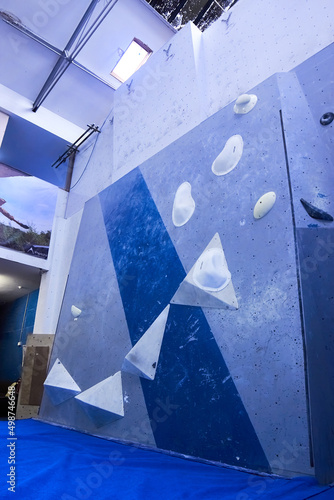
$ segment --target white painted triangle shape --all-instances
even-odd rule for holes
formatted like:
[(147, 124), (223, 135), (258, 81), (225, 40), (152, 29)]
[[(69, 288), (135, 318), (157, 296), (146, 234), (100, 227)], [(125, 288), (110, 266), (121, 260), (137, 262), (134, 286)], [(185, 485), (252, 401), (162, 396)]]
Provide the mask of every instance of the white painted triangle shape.
[(125, 357), (122, 367), (123, 371), (131, 373), (150, 380), (154, 380), (160, 354), (166, 324), (170, 307), (170, 305), (168, 305), (129, 352)]
[(233, 285), (232, 278), (229, 282), (222, 290), (216, 291), (200, 288), (194, 277), (194, 272), (197, 263), (208, 250), (215, 249), (219, 249), (224, 255), (224, 271), (229, 274), (228, 267), (218, 232), (216, 233), (199, 258), (193, 266), (171, 300), (171, 303), (176, 304), (202, 307), (238, 309), (238, 304)]
[(123, 393), (121, 373), (120, 371), (114, 375), (103, 380), (75, 397), (76, 400), (83, 405), (83, 408), (91, 419), (99, 426), (103, 425), (117, 419), (124, 417)]
[(57, 358), (48, 375), (44, 383), (45, 389), (54, 405), (57, 405), (73, 397), (81, 392), (81, 390), (59, 359)]

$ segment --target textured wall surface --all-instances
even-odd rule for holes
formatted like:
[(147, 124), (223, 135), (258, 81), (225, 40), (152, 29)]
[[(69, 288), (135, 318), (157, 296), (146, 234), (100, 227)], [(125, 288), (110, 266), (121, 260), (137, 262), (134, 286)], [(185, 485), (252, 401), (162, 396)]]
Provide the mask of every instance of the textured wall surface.
[[(235, 115), (230, 104), (116, 182), (86, 203), (69, 276), (50, 366), (59, 358), (82, 392), (122, 370), (125, 357), (171, 301), (177, 289), (215, 234), (219, 234), (239, 306), (238, 310), (171, 304), (153, 381), (122, 371), (124, 417), (100, 427), (84, 412), (74, 397), (54, 407), (46, 393), (41, 408), (40, 418), (95, 434), (240, 466), (288, 474), (312, 473), (309, 427), (308, 400), (326, 378), (315, 380), (317, 362), (312, 354), (317, 349), (326, 354), (328, 350), (319, 337), (316, 343), (308, 341), (320, 327), (319, 310), (313, 316), (311, 276), (302, 271), (306, 248), (318, 228), (328, 232), (328, 223), (311, 220), (298, 199), (303, 197), (329, 211), (333, 181), (329, 168), (319, 168), (328, 162), (329, 134), (315, 119), (319, 98), (312, 100), (307, 94), (314, 85), (315, 72), (322, 82), (316, 88), (327, 88), (327, 72), (332, 50), (331, 46), (291, 73), (275, 75), (250, 91), (259, 97), (255, 108), (247, 115)], [(225, 176), (217, 177), (211, 172), (211, 165), (230, 137), (240, 134), (245, 145), (237, 167)], [(191, 184), (196, 207), (193, 216), (184, 227), (175, 227), (172, 221), (172, 207), (177, 188), (186, 181)], [(276, 191), (277, 200), (271, 211), (260, 220), (253, 219), (253, 208), (259, 198), (268, 191)], [(318, 478), (327, 457), (321, 452), (321, 440), (328, 439), (321, 431), (313, 440)], [(326, 279), (322, 296), (325, 303), (323, 330), (330, 328), (330, 280)], [(312, 362), (305, 382), (304, 344)], [(75, 321), (71, 315), (71, 304), (83, 311)], [(106, 149), (96, 146), (96, 161), (101, 161)], [(331, 417), (332, 402), (328, 393), (327, 419)], [(307, 162), (313, 175), (305, 170)], [(318, 276), (313, 285), (320, 287)]]

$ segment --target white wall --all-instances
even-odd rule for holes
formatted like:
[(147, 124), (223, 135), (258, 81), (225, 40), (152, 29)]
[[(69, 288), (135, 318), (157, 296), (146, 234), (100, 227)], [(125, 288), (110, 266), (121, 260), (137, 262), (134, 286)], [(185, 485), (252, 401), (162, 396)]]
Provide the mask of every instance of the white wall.
[[(240, 0), (230, 11), (231, 16), (228, 21), (224, 15), (202, 34), (194, 25), (188, 24), (169, 41), (125, 84), (114, 93), (114, 104), (100, 135), (92, 139), (78, 155), (73, 173), (73, 188), (67, 201), (66, 218), (82, 210), (85, 202), (100, 191), (174, 141), (243, 93), (260, 83), (274, 73), (288, 71), (333, 42), (334, 4), (332, 0), (293, 0), (282, 0), (278, 3), (274, 0)], [(44, 330), (42, 315), (53, 306), (59, 312), (64, 284), (55, 291), (57, 281), (65, 282), (69, 267), (69, 259), (72, 254), (78, 219), (75, 220), (75, 230), (70, 239), (61, 235), (59, 241), (63, 245), (62, 256), (66, 265), (62, 267), (58, 253), (54, 271), (43, 284), (44, 304), (38, 307), (35, 331), (41, 333), (55, 333), (56, 318), (48, 323), (48, 329)], [(99, 148), (99, 159), (94, 159), (94, 148)], [(106, 117), (109, 111), (109, 103), (106, 103)], [(56, 227), (52, 237), (58, 238)]]
[(54, 334), (56, 330), (63, 296), (66, 288), (66, 284), (78, 231), (81, 219), (82, 210), (78, 211), (75, 215), (65, 220), (65, 213), (68, 195), (65, 191), (59, 190), (56, 210), (52, 230), (48, 261), (49, 263), (49, 271), (43, 274), (41, 278), (40, 290), (36, 313), (33, 333), (38, 334)]
[(204, 55), (206, 66), (206, 84), (208, 105), (207, 117), (233, 100), (239, 95), (250, 89), (277, 72), (287, 72), (334, 41), (334, 3), (330, 0), (283, 0), (278, 2), (273, 0), (239, 0), (235, 6), (230, 10), (231, 15), (228, 22), (223, 17), (215, 23), (203, 34), (204, 44)]
[(9, 114), (14, 114), (63, 139), (72, 143), (85, 131), (71, 122), (41, 106), (38, 113), (33, 113), (31, 109), (32, 107), (32, 101), (5, 86), (0, 84), (0, 109)]

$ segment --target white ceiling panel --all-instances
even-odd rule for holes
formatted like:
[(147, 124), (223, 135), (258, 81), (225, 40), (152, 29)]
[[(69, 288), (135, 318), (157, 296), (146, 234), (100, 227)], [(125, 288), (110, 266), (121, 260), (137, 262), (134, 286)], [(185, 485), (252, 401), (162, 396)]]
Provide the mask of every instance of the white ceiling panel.
[[(88, 123), (96, 123), (101, 122), (104, 107), (111, 101), (109, 88), (101, 84), (100, 78), (116, 88), (121, 84), (109, 74), (134, 37), (138, 38), (156, 52), (174, 35), (175, 30), (143, 0), (99, 0), (84, 25), (84, 29), (69, 50), (68, 55), (72, 56), (73, 51), (103, 11), (110, 11), (69, 66), (42, 103), (45, 108), (55, 111), (61, 116), (83, 127)], [(64, 48), (92, 1), (56, 0), (30, 0), (24, 1), (0, 0), (0, 10), (3, 18), (0, 22), (0, 35), (3, 45), (0, 55), (0, 83), (13, 90), (34, 102), (39, 95), (44, 84), (59, 58), (59, 54)], [(30, 37), (8, 23), (11, 19), (19, 23), (32, 32)], [(52, 45), (47, 48), (41, 44), (41, 40), (33, 39), (35, 34)], [(76, 62), (85, 67), (89, 73), (75, 67)]]
[(114, 96), (114, 90), (98, 80), (93, 78), (75, 66), (71, 65), (42, 105), (56, 114), (61, 114), (61, 116), (82, 128), (86, 129), (88, 124), (102, 125), (104, 120), (113, 106)]
[(39, 35), (52, 44), (63, 50), (70, 37), (87, 8), (92, 0), (15, 0), (0, 0), (0, 10), (7, 12), (11, 14), (32, 31)]
[(0, 21), (0, 36), (1, 40), (0, 63), (0, 83), (20, 94), (32, 100), (34, 100), (40, 89), (43, 82), (45, 81), (57, 60), (58, 56), (39, 44), (28, 38), (4, 22)]

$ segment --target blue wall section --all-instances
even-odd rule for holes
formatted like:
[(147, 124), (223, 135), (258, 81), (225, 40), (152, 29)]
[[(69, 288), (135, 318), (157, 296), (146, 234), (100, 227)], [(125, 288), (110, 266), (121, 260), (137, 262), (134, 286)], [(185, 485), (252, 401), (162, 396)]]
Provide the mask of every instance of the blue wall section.
[(99, 195), (119, 286), (132, 340), (135, 343), (168, 304), (175, 293), (180, 283), (186, 275), (178, 256), (156, 208), (145, 182), (137, 168), (120, 180), (115, 187), (108, 188)]
[(1, 306), (0, 311), (0, 380), (9, 380), (16, 381), (21, 375), (22, 353), (22, 347), (16, 344), (21, 340), (25, 345), (27, 335), (33, 332), (39, 289), (25, 296), (20, 298), (13, 302)]
[[(157, 371), (154, 381), (141, 380), (146, 403), (152, 423), (156, 417), (158, 401), (172, 403), (166, 415), (153, 430), (157, 446), (163, 449), (170, 449), (184, 454), (269, 471), (269, 465), (204, 315), (201, 309), (196, 307), (171, 306)], [(170, 301), (186, 274), (140, 172), (136, 169), (101, 194), (100, 198), (108, 236), (132, 343), (135, 344)], [(125, 277), (134, 275), (134, 279), (127, 281)]]

